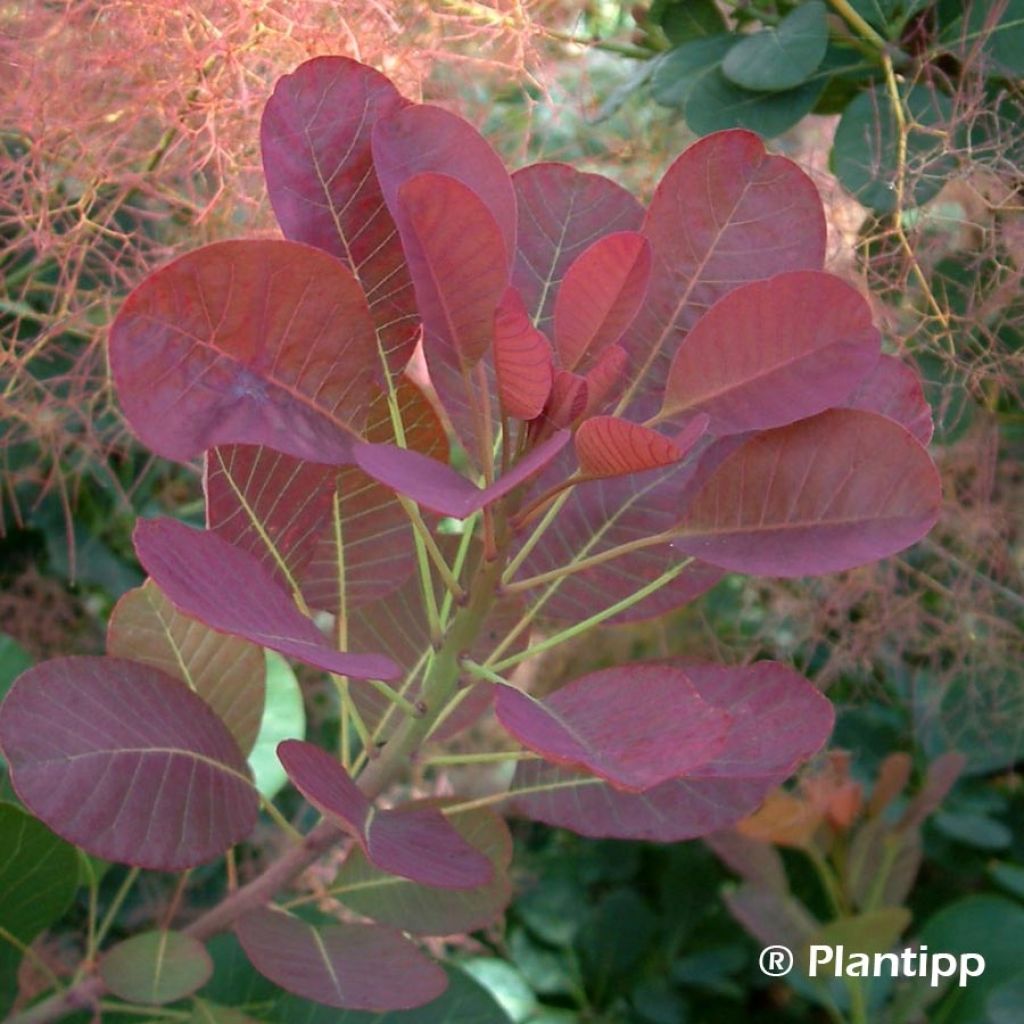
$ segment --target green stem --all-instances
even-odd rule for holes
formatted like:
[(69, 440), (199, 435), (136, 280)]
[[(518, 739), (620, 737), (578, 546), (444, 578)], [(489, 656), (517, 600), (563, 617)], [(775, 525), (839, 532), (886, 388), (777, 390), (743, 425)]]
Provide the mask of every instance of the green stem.
[(424, 759), (420, 763), (426, 766), (453, 766), (475, 764), (499, 763), (501, 762), (536, 759), (540, 756), (531, 751), (517, 750), (468, 754), (440, 755)]
[(116, 893), (97, 931), (96, 940), (96, 948), (99, 949), (113, 924), (120, 909), (129, 892), (140, 874), (140, 868), (135, 867), (129, 870)]

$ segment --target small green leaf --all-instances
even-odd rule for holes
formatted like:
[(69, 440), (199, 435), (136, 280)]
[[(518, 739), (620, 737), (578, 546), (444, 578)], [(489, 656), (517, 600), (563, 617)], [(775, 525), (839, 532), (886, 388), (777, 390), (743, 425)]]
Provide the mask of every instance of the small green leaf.
[(1010, 77), (1024, 76), (1024, 0), (1002, 0), (997, 4), (975, 0), (944, 0), (939, 6), (940, 38), (958, 57), (978, 60), (984, 70)]
[(5, 694), (16, 677), (22, 672), (32, 666), (33, 660), (27, 651), (11, 637), (5, 634), (0, 634), (0, 699)]
[(828, 39), (825, 5), (818, 0), (796, 7), (778, 24), (742, 38), (731, 47), (722, 64), (723, 74), (734, 84), (750, 90), (779, 91), (791, 89), (806, 81), (820, 65), (825, 55)]
[(700, 37), (716, 35), (726, 31), (727, 27), (724, 19), (713, 0), (656, 0), (650, 11), (650, 19), (660, 25), (669, 41), (676, 44)]
[[(807, 945), (842, 946), (846, 954), (871, 954), (888, 952), (895, 945), (911, 920), (911, 912), (903, 907), (889, 907), (858, 915), (839, 918), (820, 929), (809, 941)], [(805, 956), (797, 958), (803, 963), (808, 963), (809, 959)]]
[(959, 813), (944, 811), (933, 816), (932, 822), (940, 832), (959, 843), (979, 849), (988, 850), (1001, 850), (1011, 845), (1014, 835), (1005, 825), (984, 815), (972, 813)]
[(99, 972), (104, 982), (113, 993), (126, 1001), (151, 1005), (159, 1005), (175, 1001), (196, 991), (209, 981), (214, 964), (202, 943), (178, 931), (152, 931), (129, 938), (112, 949), (100, 960)]
[(1024, 866), (1006, 862), (994, 862), (989, 865), (989, 873), (992, 878), (1007, 891), (1024, 901)]
[(517, 969), (506, 961), (488, 957), (475, 957), (461, 962), (460, 966), (479, 984), (489, 992), (500, 1005), (508, 1017), (517, 1024), (527, 1021), (538, 1003), (530, 987)]
[(682, 44), (660, 58), (651, 78), (652, 97), (660, 104), (684, 110), (690, 91), (700, 78), (714, 69), (730, 49), (733, 39), (726, 34), (709, 38), (700, 38)]
[(306, 724), (302, 693), (294, 672), (286, 660), (275, 652), (266, 651), (266, 694), (264, 710), (256, 740), (248, 759), (257, 790), (269, 800), (287, 783), (287, 776), (277, 757), (276, 749), (279, 742), (286, 739), (304, 739)]

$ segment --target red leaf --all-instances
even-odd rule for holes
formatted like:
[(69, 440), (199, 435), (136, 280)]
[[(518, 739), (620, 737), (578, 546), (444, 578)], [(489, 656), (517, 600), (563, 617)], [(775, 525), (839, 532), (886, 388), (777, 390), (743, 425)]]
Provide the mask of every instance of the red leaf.
[(256, 822), (259, 802), (238, 746), (220, 719), (185, 683), (147, 665), (115, 658), (77, 657), (51, 660), (20, 675), (0, 709), (0, 748), (9, 765), (14, 790), (28, 809), (59, 835), (97, 857), (156, 870), (178, 871), (209, 861), (249, 835)]
[(192, 252), (150, 275), (125, 301), (110, 331), (110, 363), (121, 404), (132, 428), (147, 447), (163, 457), (185, 461), (218, 444), (260, 444), (310, 461), (343, 463), (350, 460), (351, 442), (363, 425), (371, 393), (370, 384), (379, 362), (373, 326), (362, 290), (350, 273), (333, 256), (299, 243), (276, 240), (219, 242)]
[(546, 162), (531, 165), (515, 172), (512, 177), (518, 208), (517, 252), (513, 272), (513, 284), (523, 297), (527, 310), (538, 328), (551, 337), (558, 285), (575, 259), (598, 239), (613, 232), (638, 230), (643, 219), (643, 208), (631, 194), (612, 180), (596, 174), (583, 173), (566, 164)]
[(178, 610), (201, 620), (217, 631), (243, 637), (324, 670), (359, 679), (394, 679), (402, 673), (398, 666), (386, 656), (374, 654), (355, 655), (334, 650), (313, 623), (298, 611), (291, 597), (274, 582), (254, 557), (234, 547), (213, 533), (194, 529), (172, 519), (138, 521), (133, 536), (136, 552), (142, 565)]
[(261, 126), (263, 163), (270, 200), (286, 237), (313, 245), (342, 260), (356, 278), (368, 300), (370, 313), (393, 374), (407, 364), (415, 346), (418, 323), (412, 286), (395, 224), (385, 204), (371, 156), (371, 132), (377, 121), (408, 105), (390, 81), (377, 71), (346, 57), (316, 57), (279, 79), (264, 111)]
[(786, 425), (839, 404), (865, 377), (878, 361), (880, 337), (872, 322), (870, 307), (858, 291), (836, 276), (816, 271), (795, 271), (737, 287), (715, 304), (695, 325), (677, 351), (668, 376), (661, 416), (698, 412), (710, 415), (710, 432), (719, 436)]
[(343, 1009), (383, 1012), (408, 1009), (430, 1002), (444, 991), (447, 981), (444, 971), (396, 930), (369, 924), (331, 924), (317, 928), (279, 910), (261, 909), (244, 914), (233, 926), (236, 936), (255, 969), (283, 989), (315, 1002)]
[(455, 180), (472, 192), (489, 213), (501, 234), (506, 264), (511, 263), (515, 250), (516, 228), (516, 199), (508, 173), (499, 155), (470, 123), (457, 115), (436, 106), (424, 104), (411, 104), (378, 122), (372, 135), (374, 165), (387, 203), (405, 237), (401, 216), (396, 212), (399, 190), (412, 178), (427, 173), (434, 177), (442, 175)]
[(569, 267), (558, 289), (554, 313), (554, 338), (562, 368), (569, 370), (587, 369), (607, 346), (618, 342), (638, 311), (646, 293), (651, 269), (651, 244), (638, 232), (619, 232), (605, 236), (587, 248)]
[(911, 545), (927, 533), (937, 518), (941, 499), (940, 479), (926, 451), (906, 429), (877, 414), (852, 410), (831, 410), (818, 416), (754, 436), (724, 460), (685, 509), (674, 546), (729, 570), (786, 577), (832, 572), (876, 561)]
[(732, 722), (721, 754), (681, 779), (669, 781), (641, 793), (625, 793), (594, 777), (535, 760), (519, 763), (512, 785), (513, 808), (528, 817), (590, 836), (674, 842), (705, 835), (731, 825), (754, 810), (766, 795), (823, 745), (833, 726), (832, 706), (809, 682), (780, 664), (764, 662), (742, 668), (678, 663), (703, 699), (730, 714)]
[(576, 423), (583, 415), (588, 405), (589, 395), (587, 379), (570, 371), (564, 370), (555, 370), (551, 393), (543, 413), (544, 421), (557, 429), (565, 429)]
[(873, 369), (854, 392), (841, 403), (841, 407), (876, 412), (894, 420), (904, 426), (924, 445), (929, 444), (933, 431), (931, 409), (924, 395), (921, 381), (913, 368), (893, 356), (882, 355)]
[(682, 438), (684, 444), (678, 444), (656, 431), (614, 416), (597, 416), (584, 421), (575, 434), (575, 445), (582, 473), (589, 477), (611, 477), (670, 465), (681, 460), (697, 442), (707, 427), (708, 419), (705, 415), (695, 419)]
[(641, 791), (689, 774), (719, 754), (726, 740), (730, 721), (728, 713), (703, 701), (682, 671), (666, 666), (647, 665), (598, 671), (569, 683), (544, 700), (535, 700), (511, 686), (497, 686), (496, 715), (503, 726), (527, 747), (554, 763), (587, 769), (622, 790)]
[(760, 138), (749, 131), (733, 130), (712, 134), (689, 147), (669, 168), (655, 192), (642, 229), (655, 251), (652, 277), (645, 302), (623, 343), (631, 359), (629, 402), (638, 401), (644, 419), (661, 397), (670, 360), (681, 338), (713, 304), (738, 285), (789, 270), (822, 268), (825, 250), (825, 222), (820, 198), (812, 181), (791, 160), (767, 154)]
[(506, 292), (496, 312), (494, 332), (494, 360), (501, 403), (506, 415), (528, 421), (540, 415), (551, 391), (553, 372), (551, 348), (545, 336), (533, 327), (518, 292), (510, 288)]
[(585, 377), (588, 397), (584, 416), (590, 416), (601, 412), (614, 398), (623, 385), (623, 375), (629, 358), (623, 348), (618, 344), (610, 346), (603, 351)]
[(543, 469), (570, 440), (569, 431), (560, 431), (532, 450), (515, 464), (510, 470), (488, 487), (481, 489), (451, 468), (417, 453), (385, 445), (362, 445), (354, 452), (360, 467), (370, 476), (426, 508), (439, 514), (462, 519), (496, 501)]
[(297, 740), (286, 740), (277, 746), (278, 756), (292, 782), (307, 800), (336, 824), (356, 838), (370, 862), (380, 869), (426, 885), (449, 889), (468, 889), (487, 884), (492, 876), (491, 864), (481, 853), (467, 843), (436, 808), (424, 807), (394, 811), (376, 809), (339, 763), (324, 751), (312, 744)]

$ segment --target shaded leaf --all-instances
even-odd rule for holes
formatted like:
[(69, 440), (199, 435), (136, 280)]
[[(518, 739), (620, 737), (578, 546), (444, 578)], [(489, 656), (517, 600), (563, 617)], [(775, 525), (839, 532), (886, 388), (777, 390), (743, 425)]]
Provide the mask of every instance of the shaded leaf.
[(369, 386), (378, 361), (373, 327), (360, 285), (337, 259), (312, 247), (279, 239), (218, 242), (189, 253), (150, 275), (125, 301), (110, 331), (110, 365), (122, 407), (133, 430), (147, 447), (163, 457), (185, 461), (216, 445), (232, 443), (260, 444), (298, 457), (321, 462), (349, 462), (351, 443), (365, 419)]
[(551, 347), (544, 335), (533, 326), (519, 293), (510, 288), (505, 293), (496, 311), (494, 331), (494, 361), (501, 404), (506, 415), (530, 421), (540, 415), (551, 391), (553, 372)]
[(583, 416), (594, 415), (601, 412), (608, 404), (616, 398), (623, 385), (622, 376), (628, 362), (628, 357), (625, 351), (619, 344), (609, 346), (603, 351), (585, 377), (587, 396), (587, 404)]
[(257, 790), (268, 799), (274, 797), (287, 782), (287, 776), (277, 756), (277, 746), (283, 740), (304, 738), (306, 730), (306, 719), (302, 692), (293, 670), (285, 659), (274, 651), (265, 651), (266, 697), (259, 729), (253, 748), (249, 754), (248, 761)]
[(681, 460), (696, 443), (707, 428), (708, 416), (700, 416), (691, 421), (681, 444), (652, 429), (612, 416), (597, 416), (583, 421), (574, 437), (581, 472), (588, 477), (608, 477), (644, 471), (670, 465)]
[[(511, 897), (511, 884), (508, 871), (512, 856), (512, 840), (504, 821), (487, 807), (450, 814), (446, 819), (468, 844), (482, 853), (491, 864), (492, 876), (489, 882), (473, 889), (457, 890), (426, 886), (381, 871), (370, 863), (362, 849), (355, 847), (349, 853), (330, 887), (331, 893), (352, 909), (381, 923), (421, 935), (445, 935), (469, 932), (488, 926), (501, 914)], [(407, 813), (400, 807), (395, 813)]]
[(278, 755), (292, 782), (307, 800), (336, 824), (356, 838), (367, 857), (376, 867), (426, 885), (456, 889), (468, 889), (488, 884), (492, 875), (491, 863), (463, 839), (436, 808), (421, 807), (403, 812), (377, 809), (361, 791), (339, 762), (315, 745), (297, 740), (287, 740), (278, 746)]
[(876, 907), (897, 906), (903, 903), (911, 891), (922, 860), (922, 845), (918, 829), (899, 830), (889, 827), (880, 817), (866, 822), (857, 830), (850, 844), (846, 863), (845, 884), (856, 906), (861, 909)]
[(746, 881), (760, 887), (770, 889), (782, 894), (788, 892), (788, 884), (782, 859), (778, 851), (772, 846), (750, 838), (734, 829), (714, 833), (705, 837), (704, 841), (724, 864)]
[(746, 131), (729, 131), (706, 138), (689, 147), (669, 168), (653, 196), (642, 231), (654, 249), (652, 279), (644, 305), (622, 343), (631, 359), (627, 397), (641, 405), (642, 419), (654, 411), (653, 403), (661, 398), (671, 359), (679, 342), (705, 311), (736, 286), (789, 270), (821, 268), (824, 258), (825, 228), (821, 202), (813, 182), (791, 161), (767, 153), (760, 138)]
[(937, 518), (941, 497), (940, 479), (926, 451), (906, 429), (876, 414), (852, 410), (831, 410), (811, 419), (757, 435), (724, 460), (685, 509), (674, 546), (729, 570), (785, 577), (831, 572), (873, 562), (913, 544), (928, 532)]
[(729, 713), (703, 700), (681, 670), (667, 666), (648, 665), (594, 672), (563, 686), (545, 700), (537, 700), (511, 686), (497, 686), (496, 715), (501, 725), (525, 746), (551, 762), (591, 771), (621, 790), (644, 791), (667, 781), (687, 775), (715, 758), (725, 745), (730, 725)]
[(589, 404), (589, 387), (587, 379), (571, 371), (557, 369), (554, 375), (551, 392), (542, 414), (543, 421), (558, 431), (575, 425), (584, 414)]
[[(841, 917), (825, 925), (810, 939), (808, 944), (822, 945), (834, 948), (841, 947), (847, 956), (862, 954), (871, 955), (890, 951), (911, 921), (912, 914), (906, 907), (888, 907), (853, 916)], [(810, 962), (805, 957), (799, 957), (804, 962)]]
[(260, 137), (267, 188), (274, 211), (286, 237), (320, 248), (343, 261), (361, 286), (391, 371), (396, 374), (408, 361), (415, 346), (418, 322), (412, 286), (396, 227), (385, 204), (372, 160), (370, 135), (376, 122), (408, 104), (385, 76), (363, 64), (345, 57), (325, 56), (306, 61), (292, 73), (281, 77), (263, 111)]
[(208, 981), (213, 970), (213, 962), (202, 943), (184, 933), (172, 931), (152, 931), (134, 936), (120, 943), (104, 954), (99, 963), (99, 974), (112, 993), (130, 1002), (151, 1005), (160, 1005), (178, 1000), (198, 990)]
[(158, 870), (179, 870), (208, 861), (248, 835), (257, 818), (258, 800), (238, 747), (222, 722), (186, 684), (151, 667), (115, 658), (74, 657), (52, 660), (21, 675), (0, 711), (0, 743), (9, 763), (14, 789), (29, 809), (62, 836), (96, 857)]
[(875, 412), (892, 419), (903, 426), (925, 446), (930, 442), (933, 431), (933, 424), (930, 406), (925, 399), (921, 380), (912, 367), (896, 357), (883, 354), (855, 391), (841, 402), (842, 407)]
[(176, 520), (166, 519), (139, 521), (132, 536), (140, 562), (179, 610), (200, 619), (215, 630), (240, 636), (320, 668), (359, 679), (393, 679), (401, 673), (398, 666), (383, 655), (354, 655), (332, 649), (313, 622), (302, 615), (286, 592), (273, 581), (254, 556), (232, 546), (212, 532), (193, 529)]
[(792, 773), (798, 763), (819, 749), (832, 729), (832, 706), (803, 678), (781, 665), (769, 661), (742, 668), (678, 663), (703, 699), (730, 714), (732, 723), (721, 753), (683, 778), (663, 783), (642, 793), (622, 793), (595, 777), (534, 761), (519, 763), (510, 792), (513, 809), (525, 816), (590, 836), (644, 839), (670, 843), (722, 830), (752, 811), (770, 790)]
[(636, 231), (607, 234), (582, 252), (569, 266), (558, 288), (554, 311), (554, 339), (562, 368), (584, 372), (602, 351), (619, 340), (634, 318), (646, 293), (651, 267), (651, 249), (646, 239)]
[(749, 933), (762, 943), (769, 945), (782, 943), (792, 950), (798, 950), (808, 942), (820, 926), (802, 904), (789, 894), (750, 883), (746, 883), (734, 890), (725, 892), (724, 899), (729, 911)]
[(722, 65), (723, 72), (730, 81), (746, 89), (775, 91), (789, 89), (801, 84), (817, 69), (825, 55), (828, 39), (825, 4), (815, 0), (792, 9), (778, 24), (740, 38), (727, 53)]
[(253, 965), (266, 977), (289, 992), (328, 1006), (383, 1012), (420, 1006), (439, 996), (447, 984), (444, 972), (396, 931), (371, 924), (331, 924), (318, 929), (292, 916), (278, 911), (265, 909), (244, 914), (235, 924), (235, 933)]
[(714, 305), (694, 326), (676, 352), (668, 375), (661, 416), (702, 411), (710, 417), (710, 433), (720, 435), (772, 428), (814, 415), (842, 402), (864, 379), (879, 360), (880, 335), (872, 322), (871, 309), (859, 292), (840, 278), (820, 271), (794, 271), (737, 287)]
[(249, 753), (255, 741), (263, 711), (265, 691), (265, 663), (263, 649), (247, 641), (217, 633), (202, 623), (179, 613), (152, 579), (123, 596), (112, 611), (108, 626), (107, 650), (110, 655), (149, 664), (186, 683), (208, 704), (229, 729), (244, 756)]

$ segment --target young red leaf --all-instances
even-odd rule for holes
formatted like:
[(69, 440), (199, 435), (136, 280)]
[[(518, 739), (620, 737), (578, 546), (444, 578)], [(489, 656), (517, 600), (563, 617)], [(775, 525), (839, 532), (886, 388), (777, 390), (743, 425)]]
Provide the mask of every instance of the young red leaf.
[(591, 416), (600, 413), (617, 395), (623, 384), (623, 375), (628, 362), (628, 356), (623, 348), (616, 344), (608, 347), (599, 355), (595, 363), (585, 376), (587, 387), (587, 403), (584, 416)]
[(876, 412), (894, 420), (904, 426), (924, 445), (929, 444), (933, 431), (931, 409), (924, 395), (920, 379), (912, 367), (892, 356), (882, 355), (873, 369), (854, 392), (841, 403), (841, 407)]
[(834, 723), (831, 704), (807, 681), (784, 666), (769, 661), (743, 667), (685, 664), (678, 665), (703, 699), (731, 715), (731, 725), (723, 749), (715, 758), (685, 776), (639, 793), (622, 792), (596, 777), (533, 760), (518, 764), (511, 791), (514, 809), (530, 818), (590, 836), (674, 842), (702, 836), (731, 825), (754, 810), (766, 795), (823, 745)]
[(459, 835), (436, 808), (424, 807), (411, 811), (378, 810), (361, 791), (339, 762), (315, 745), (297, 740), (287, 740), (278, 745), (278, 756), (292, 782), (307, 800), (335, 823), (356, 838), (370, 862), (383, 871), (410, 879), (424, 885), (454, 889), (468, 889), (487, 884), (493, 875), (490, 862)]
[(586, 378), (567, 370), (555, 370), (551, 392), (543, 413), (544, 421), (557, 429), (565, 429), (576, 423), (584, 414), (589, 402), (588, 382)]
[(496, 501), (543, 469), (569, 441), (571, 434), (560, 430), (519, 460), (510, 470), (488, 487), (480, 489), (451, 468), (418, 453), (386, 445), (361, 445), (355, 453), (358, 464), (370, 476), (436, 513), (462, 519)]
[(411, 104), (378, 122), (372, 133), (373, 160), (386, 201), (405, 237), (401, 216), (396, 212), (399, 190), (411, 179), (424, 173), (453, 179), (472, 191), (490, 214), (502, 238), (505, 261), (510, 264), (515, 251), (516, 227), (516, 202), (511, 180), (500, 156), (468, 121), (442, 108), (426, 104)]
[(147, 447), (163, 457), (185, 461), (220, 443), (260, 444), (310, 461), (341, 463), (349, 461), (350, 447), (366, 416), (371, 380), (379, 363), (373, 326), (360, 285), (338, 260), (321, 251), (292, 241), (263, 240), (219, 242), (189, 253), (150, 275), (125, 301), (110, 331), (110, 362), (121, 405), (132, 428)]
[(642, 791), (691, 773), (721, 752), (730, 726), (730, 714), (703, 700), (681, 670), (667, 666), (648, 665), (594, 672), (564, 686), (541, 702), (510, 686), (497, 686), (496, 715), (503, 726), (528, 748), (537, 752), (547, 761), (585, 769), (607, 780), (615, 789)]
[(197, 530), (171, 519), (139, 521), (132, 536), (138, 558), (151, 577), (179, 610), (202, 621), (215, 630), (239, 636), (325, 670), (358, 679), (392, 679), (402, 674), (398, 666), (386, 656), (374, 654), (351, 654), (334, 650), (313, 623), (299, 612), (292, 598), (275, 582), (252, 555), (236, 548), (209, 531)]
[(651, 269), (651, 246), (642, 234), (630, 231), (606, 235), (591, 245), (572, 262), (559, 286), (554, 311), (554, 340), (562, 368), (569, 370), (587, 370), (607, 346), (618, 342), (638, 311), (646, 293)]
[(177, 1001), (200, 989), (209, 979), (213, 972), (213, 961), (201, 942), (184, 933), (171, 931), (150, 931), (127, 938), (102, 956), (98, 966), (99, 975), (113, 994), (132, 1003), (159, 1005)]
[(825, 223), (821, 201), (813, 182), (789, 159), (768, 154), (761, 139), (750, 131), (732, 130), (712, 134), (689, 147), (668, 169), (651, 200), (642, 231), (655, 250), (652, 276), (645, 303), (622, 342), (631, 358), (629, 401), (637, 400), (644, 415), (662, 395), (669, 362), (682, 336), (721, 298), (738, 285), (789, 270), (822, 268), (825, 254)]
[(394, 929), (366, 924), (331, 924), (318, 928), (279, 910), (261, 909), (244, 914), (235, 924), (234, 932), (254, 968), (283, 989), (310, 1000), (333, 1007), (379, 1013), (408, 1009), (430, 1002), (444, 991), (447, 981), (443, 970)]
[(661, 415), (702, 412), (711, 416), (710, 433), (721, 435), (772, 428), (814, 415), (842, 402), (875, 366), (879, 357), (880, 334), (872, 322), (870, 307), (858, 291), (836, 276), (819, 271), (794, 271), (737, 287), (721, 299), (696, 323), (677, 351), (669, 372)]
[(941, 502), (941, 483), (925, 448), (904, 428), (881, 415), (854, 410), (832, 410), (819, 416), (757, 435), (744, 443), (719, 466), (685, 509), (673, 544), (678, 550), (734, 571), (789, 577), (837, 571), (872, 562), (908, 547), (927, 533), (936, 520)]
[(493, 343), (495, 368), (501, 405), (506, 415), (528, 421), (540, 415), (551, 392), (553, 373), (551, 348), (545, 336), (533, 327), (519, 293), (510, 288), (506, 291), (496, 312)]
[(616, 232), (638, 230), (643, 220), (643, 207), (629, 192), (615, 182), (600, 175), (581, 172), (564, 163), (544, 162), (522, 168), (512, 175), (518, 210), (517, 252), (513, 272), (513, 284), (523, 297), (527, 309), (536, 326), (550, 337), (552, 333), (555, 303), (559, 286), (570, 266), (586, 249), (603, 236)]
[(181, 614), (151, 579), (143, 585), (124, 594), (114, 607), (108, 624), (107, 651), (111, 656), (129, 659), (151, 665), (186, 683), (199, 694), (230, 730), (243, 754), (247, 755), (252, 748), (259, 730), (264, 707), (266, 665), (264, 653), (260, 647), (241, 639), (215, 632), (200, 622)]
[(371, 133), (375, 123), (409, 104), (384, 75), (347, 57), (315, 57), (279, 79), (263, 113), (260, 137), (267, 188), (274, 211), (286, 237), (315, 246), (342, 260), (356, 278), (368, 300), (369, 310), (393, 374), (407, 364), (415, 346), (418, 320), (412, 286), (394, 222), (384, 202), (371, 154)]
[(75, 657), (50, 660), (20, 675), (0, 708), (0, 749), (9, 766), (14, 790), (28, 809), (59, 835), (96, 857), (156, 870), (179, 871), (209, 861), (248, 836), (258, 817), (258, 798), (239, 748), (221, 720), (185, 683), (147, 665), (115, 658)]
[(694, 419), (680, 438), (682, 445), (651, 429), (613, 416), (597, 416), (584, 421), (576, 432), (574, 440), (581, 471), (586, 476), (595, 478), (615, 476), (668, 466), (681, 460), (693, 447), (707, 428), (708, 416), (702, 415)]

